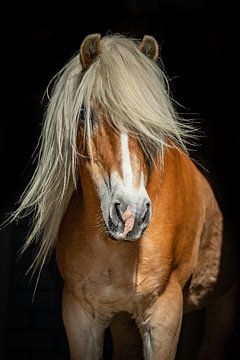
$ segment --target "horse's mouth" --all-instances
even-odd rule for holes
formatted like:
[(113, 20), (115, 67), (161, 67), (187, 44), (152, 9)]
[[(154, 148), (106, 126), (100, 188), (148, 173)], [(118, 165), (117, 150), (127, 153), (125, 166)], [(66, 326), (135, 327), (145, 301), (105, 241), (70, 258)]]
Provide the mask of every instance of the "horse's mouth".
[(124, 230), (122, 224), (116, 225), (112, 222), (111, 218), (109, 217), (108, 221), (108, 225), (105, 224), (106, 231), (108, 236), (111, 240), (118, 241), (122, 241), (133, 242), (139, 240), (139, 239), (143, 234), (146, 229), (146, 226), (144, 229), (140, 229), (138, 226), (134, 226), (132, 230), (126, 234), (124, 234)]

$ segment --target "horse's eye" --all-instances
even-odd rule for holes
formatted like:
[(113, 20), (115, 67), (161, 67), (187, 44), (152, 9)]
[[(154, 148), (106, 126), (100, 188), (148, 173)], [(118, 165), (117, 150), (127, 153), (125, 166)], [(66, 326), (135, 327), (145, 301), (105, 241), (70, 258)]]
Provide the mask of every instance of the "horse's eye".
[[(83, 107), (82, 107), (79, 114), (79, 121), (80, 125), (83, 124), (81, 125), (85, 124), (86, 114), (86, 109)], [(93, 129), (95, 122), (95, 117), (93, 111), (91, 111), (90, 114), (90, 120), (89, 118), (90, 122), (89, 124)]]

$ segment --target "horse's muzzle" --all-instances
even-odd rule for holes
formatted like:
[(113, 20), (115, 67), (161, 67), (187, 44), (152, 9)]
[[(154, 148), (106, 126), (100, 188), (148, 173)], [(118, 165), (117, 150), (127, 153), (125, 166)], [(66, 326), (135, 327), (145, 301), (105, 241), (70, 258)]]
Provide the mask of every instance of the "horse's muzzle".
[(110, 238), (115, 240), (132, 241), (138, 240), (146, 229), (150, 221), (151, 215), (151, 204), (149, 199), (143, 199), (140, 204), (138, 202), (137, 204), (131, 203), (129, 204), (123, 201), (115, 201), (111, 206), (108, 220), (107, 229)]

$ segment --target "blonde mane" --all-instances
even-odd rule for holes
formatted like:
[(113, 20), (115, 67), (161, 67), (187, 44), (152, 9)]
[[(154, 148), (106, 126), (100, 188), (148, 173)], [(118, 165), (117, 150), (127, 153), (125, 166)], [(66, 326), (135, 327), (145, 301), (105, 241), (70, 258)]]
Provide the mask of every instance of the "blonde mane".
[[(31, 266), (31, 270), (41, 269), (54, 248), (60, 223), (69, 201), (77, 183), (77, 160), (79, 156), (76, 144), (80, 113), (84, 108), (84, 127), (85, 139), (90, 145), (92, 128), (91, 111), (92, 99), (96, 99), (101, 108), (105, 111), (115, 128), (129, 132), (138, 137), (143, 143), (156, 150), (162, 158), (164, 149), (170, 139), (172, 143), (186, 151), (185, 141), (192, 135), (193, 127), (177, 116), (168, 92), (168, 86), (166, 78), (159, 66), (140, 51), (137, 42), (121, 36), (106, 36), (101, 39), (101, 49), (100, 54), (93, 64), (86, 71), (82, 71), (78, 55), (71, 59), (67, 65), (58, 73), (50, 98), (42, 131), (38, 164), (30, 183), (21, 198), (19, 208), (12, 214), (11, 221), (33, 213), (33, 227), (23, 247), (23, 251), (36, 240), (37, 246), (37, 254)], [(144, 145), (144, 151), (148, 152), (148, 146)]]

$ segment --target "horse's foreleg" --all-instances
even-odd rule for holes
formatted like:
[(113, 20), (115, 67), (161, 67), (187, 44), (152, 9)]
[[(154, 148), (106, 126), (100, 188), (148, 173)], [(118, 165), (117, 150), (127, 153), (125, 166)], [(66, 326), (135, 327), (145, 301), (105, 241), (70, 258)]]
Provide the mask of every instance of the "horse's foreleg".
[(145, 359), (148, 360), (158, 360), (156, 359), (167, 360), (174, 359), (178, 342), (182, 318), (182, 306), (183, 308), (182, 290), (173, 273), (167, 286), (163, 293), (141, 314), (136, 314), (136, 320), (143, 339), (144, 351)]
[(62, 302), (62, 306), (63, 320), (67, 336), (70, 349), (71, 360), (97, 360), (101, 359), (103, 348), (104, 331), (108, 324), (108, 322), (98, 318), (97, 314), (93, 314), (86, 310), (73, 294), (64, 286)]

